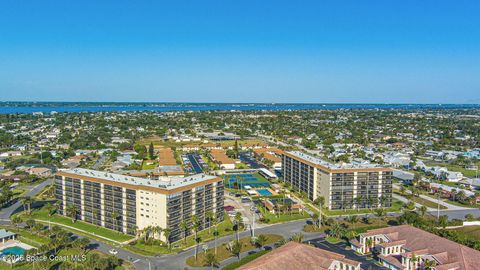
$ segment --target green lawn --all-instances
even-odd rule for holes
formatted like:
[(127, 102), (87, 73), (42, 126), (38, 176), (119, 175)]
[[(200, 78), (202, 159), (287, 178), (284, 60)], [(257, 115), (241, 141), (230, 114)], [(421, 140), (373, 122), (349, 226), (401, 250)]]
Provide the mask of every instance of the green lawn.
[(54, 185), (52, 184), (53, 185), (48, 185), (39, 193), (35, 196), (34, 197), (35, 200), (54, 200), (55, 198), (53, 195), (52, 197), (54, 189)]
[(19, 198), (24, 196), (29, 190), (26, 190), (28, 189), (18, 187), (18, 188), (13, 189), (13, 198)]
[(336, 244), (343, 241), (343, 240), (332, 236), (328, 236), (324, 239), (328, 242), (332, 244)]
[(142, 170), (149, 170), (154, 169), (159, 165), (157, 164), (159, 163), (155, 162), (152, 164), (146, 164), (148, 163), (144, 161), (143, 163), (142, 161)]
[(480, 226), (465, 226), (467, 227), (463, 227), (454, 229), (451, 230), (456, 231), (462, 233), (468, 236), (469, 237), (471, 237), (476, 240), (480, 240)]
[[(95, 236), (100, 236), (119, 242), (123, 242), (131, 239), (134, 237), (124, 234), (105, 228), (101, 227), (81, 221), (72, 222), (71, 218), (66, 217), (58, 215), (48, 216), (48, 212), (43, 209), (38, 210), (33, 210), (31, 214), (23, 213), (21, 215), (24, 220), (30, 219), (34, 219), (40, 221), (44, 223), (53, 222), (72, 227), (81, 230), (85, 231), (89, 234)], [(65, 227), (65, 229), (69, 229)]]
[[(165, 246), (156, 245), (152, 245), (146, 244), (141, 241), (137, 241), (132, 245), (126, 246), (126, 248), (135, 253), (148, 256), (152, 256), (156, 254), (165, 254), (177, 252), (184, 248), (190, 247), (195, 245), (194, 236), (193, 234), (186, 238), (186, 242), (182, 239), (178, 241), (171, 244), (171, 249)], [(233, 229), (232, 231), (233, 226), (232, 222), (226, 216), (225, 220), (217, 225), (217, 229), (219, 234), (217, 237), (218, 238), (234, 233)], [(197, 233), (202, 242), (207, 242), (214, 239), (213, 230), (214, 232), (213, 226), (209, 232), (208, 228)]]
[[(363, 214), (372, 213), (374, 209), (356, 209), (336, 210), (331, 210), (325, 209), (321, 211), (324, 215), (331, 216), (346, 215), (359, 214)], [(403, 203), (395, 199), (393, 199), (392, 203), (392, 207), (386, 209), (387, 212), (398, 212), (402, 209)]]
[[(16, 233), (19, 237), (18, 239), (22, 242), (37, 248), (42, 245), (47, 244), (51, 241), (49, 237), (38, 233), (32, 233), (28, 230), (11, 226), (0, 226), (0, 227)], [(7, 269), (15, 269), (24, 270), (33, 269), (31, 263), (26, 262), (16, 263), (12, 267), (8, 264), (1, 262), (0, 265), (0, 270)], [(82, 254), (80, 250), (75, 248), (70, 248), (59, 250), (58, 256), (68, 255), (72, 255)], [(118, 266), (115, 270), (128, 269), (133, 269), (133, 266), (128, 262), (123, 262), (122, 266)], [(86, 253), (87, 255), (95, 253), (102, 257), (110, 256), (100, 251), (95, 250), (91, 250)], [(61, 262), (54, 263), (54, 262), (50, 264), (51, 269), (57, 269)], [(37, 267), (34, 268), (37, 269)]]
[(264, 223), (272, 224), (276, 223), (280, 223), (290, 221), (304, 219), (310, 218), (310, 215), (305, 211), (299, 213), (295, 213), (289, 214), (288, 213), (276, 215), (269, 212), (262, 206), (264, 205), (257, 205), (257, 207), (260, 211), (265, 219)]
[[(187, 258), (186, 264), (193, 267), (200, 267), (204, 266), (205, 257), (207, 253), (214, 253), (214, 249), (210, 249), (205, 252), (199, 252), (196, 261), (194, 256)], [(222, 245), (217, 247), (217, 260), (220, 262), (225, 260), (233, 256), (227, 249), (227, 244)], [(251, 237), (239, 239), (242, 246), (241, 253), (256, 249), (256, 248), (251, 242)], [(272, 244), (279, 241), (283, 239), (283, 237), (279, 235), (270, 234), (266, 234), (267, 240), (265, 244), (266, 245)]]
[(440, 209), (446, 209), (448, 208), (444, 206), (430, 200), (429, 200), (419, 197), (414, 196), (410, 194), (406, 194), (404, 195), (399, 192), (400, 191), (395, 190), (394, 193), (407, 198), (408, 199), (425, 206), (431, 208), (438, 209), (436, 208), (440, 207)]
[[(429, 166), (439, 166), (446, 167), (449, 171), (453, 171), (460, 172), (466, 177), (476, 177), (476, 171), (474, 170), (468, 170), (463, 167), (456, 165), (448, 163), (436, 162), (426, 162), (425, 164)], [(479, 166), (480, 166), (480, 162), (477, 162), (476, 165)]]
[(248, 262), (252, 261), (257, 258), (264, 255), (269, 252), (271, 252), (268, 250), (262, 250), (253, 254), (248, 255), (238, 261), (232, 263), (222, 268), (222, 270), (233, 270), (238, 268), (243, 265), (248, 263)]
[[(446, 203), (458, 206), (470, 208), (477, 208), (480, 206), (476, 205), (464, 204), (460, 202), (447, 199), (441, 198), (440, 200)], [(423, 194), (430, 197), (436, 200), (437, 200), (437, 197), (434, 195), (427, 193), (428, 194)]]

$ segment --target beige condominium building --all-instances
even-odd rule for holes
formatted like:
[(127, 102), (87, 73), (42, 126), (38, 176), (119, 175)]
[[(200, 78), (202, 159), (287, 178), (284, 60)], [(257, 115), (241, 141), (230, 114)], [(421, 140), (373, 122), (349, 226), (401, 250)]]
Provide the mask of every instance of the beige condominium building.
[(136, 234), (136, 229), (142, 229), (149, 226), (158, 226), (171, 229), (170, 241), (175, 241), (183, 237), (183, 233), (190, 234), (189, 230), (182, 232), (179, 225), (184, 220), (191, 225), (192, 215), (198, 216), (201, 229), (211, 226), (206, 214), (212, 211), (219, 222), (223, 220), (224, 192), (223, 180), (215, 176), (200, 174), (184, 177), (161, 177), (157, 180), (135, 177), (85, 169), (75, 169), (58, 172), (55, 177), (55, 195), (60, 204), (59, 213), (65, 215), (73, 211), (66, 211), (70, 205), (74, 205), (77, 212), (77, 218), (83, 221), (132, 235)]
[(380, 167), (374, 164), (358, 164), (354, 163), (342, 164), (334, 164), (298, 151), (292, 151), (283, 153), (283, 170), (284, 180), (300, 191), (306, 193), (310, 200), (314, 200), (319, 197), (325, 197), (325, 205), (329, 210), (363, 208), (390, 207), (392, 202), (392, 169)]

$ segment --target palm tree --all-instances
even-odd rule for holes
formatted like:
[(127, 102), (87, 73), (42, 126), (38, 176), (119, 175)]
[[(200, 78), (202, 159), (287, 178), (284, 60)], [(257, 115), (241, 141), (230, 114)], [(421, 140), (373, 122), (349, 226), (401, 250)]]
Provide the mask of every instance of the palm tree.
[(181, 220), (183, 221), (180, 224), (180, 229), (181, 229), (184, 241), (184, 244), (186, 244), (187, 231), (189, 228), (188, 224), (185, 220)]
[(325, 198), (322, 196), (318, 196), (314, 201), (314, 203), (318, 205), (319, 207), (318, 223), (319, 228), (321, 226), (322, 218), (322, 210), (324, 206), (325, 202)]
[(208, 211), (205, 216), (208, 221), (209, 235), (211, 232), (211, 227), (212, 221), (215, 217), (215, 213), (214, 215), (213, 211)]
[(235, 225), (234, 223), (234, 229), (236, 232), (236, 238), (238, 242), (239, 240), (239, 231), (238, 233), (239, 228), (241, 225), (243, 220), (242, 215), (240, 212), (237, 212), (235, 215), (234, 221)]
[(424, 262), (424, 266), (425, 270), (431, 270), (435, 269), (436, 265), (436, 262), (433, 260), (427, 260)]
[(22, 198), (22, 202), (24, 209), (25, 212), (25, 206), (27, 206), (27, 211), (29, 215), (31, 212), (31, 204), (32, 204), (34, 200), (30, 197), (28, 196), (26, 196)]
[(198, 216), (194, 214), (193, 216), (192, 214), (192, 228), (194, 232), (194, 239), (196, 243), (195, 248), (195, 260), (197, 260), (198, 248), (199, 239), (198, 238), (198, 232), (200, 224), (199, 225), (199, 220)]
[(238, 241), (232, 241), (227, 245), (227, 249), (233, 256), (237, 256), (238, 261), (240, 259), (240, 255), (242, 248), (242, 244)]
[(313, 221), (315, 225), (315, 227), (319, 228), (320, 227), (319, 225), (319, 221), (318, 223), (319, 219), (319, 214), (315, 212), (312, 217)]
[(262, 234), (257, 237), (256, 237), (255, 241), (255, 245), (260, 249), (264, 246), (268, 239), (265, 235)]
[(215, 267), (215, 268), (219, 266), (219, 263), (217, 258), (215, 254), (209, 253), (204, 257), (205, 262), (204, 266), (209, 266), (211, 270), (212, 269)]
[(166, 242), (168, 246), (169, 250), (170, 248), (170, 241), (171, 229), (169, 228), (165, 228), (164, 230), (163, 228), (163, 232), (165, 239), (166, 237)]
[(294, 233), (296, 234), (292, 235), (291, 240), (295, 242), (302, 243), (304, 238), (304, 235), (301, 233)]
[(15, 227), (19, 226), (17, 225), (19, 224), (23, 221), (22, 220), (19, 216), (13, 216), (11, 220)]
[(373, 241), (372, 238), (368, 238), (367, 240), (366, 238), (366, 242), (367, 252), (369, 252), (373, 245)]
[(419, 212), (422, 217), (424, 217), (427, 211), (427, 207), (423, 205), (422, 206), (418, 208)]
[(135, 226), (131, 227), (131, 232), (134, 232), (135, 234), (135, 238), (138, 239), (141, 231), (140, 231), (138, 226), (134, 225)]
[(215, 226), (213, 234), (214, 236), (214, 252), (216, 256), (217, 253), (217, 238), (219, 234), (219, 233), (216, 227)]
[(50, 203), (47, 203), (44, 207), (47, 212), (48, 212), (48, 216), (52, 216), (54, 214), (55, 210), (55, 206)]
[(355, 206), (357, 210), (357, 213), (360, 209), (360, 205), (362, 201), (362, 197), (358, 197), (354, 198), (354, 200)]
[(120, 218), (120, 214), (118, 212), (114, 211), (113, 211), (111, 215), (111, 216), (113, 220), (113, 228), (116, 232), (117, 229), (118, 221), (119, 216)]
[(412, 254), (410, 261), (411, 265), (411, 269), (415, 269), (416, 268), (415, 266), (419, 259), (416, 255), (417, 254), (413, 253)]
[(77, 207), (74, 205), (72, 204), (67, 207), (66, 212), (69, 217), (71, 217), (73, 224), (76, 220), (76, 218), (79, 211)]

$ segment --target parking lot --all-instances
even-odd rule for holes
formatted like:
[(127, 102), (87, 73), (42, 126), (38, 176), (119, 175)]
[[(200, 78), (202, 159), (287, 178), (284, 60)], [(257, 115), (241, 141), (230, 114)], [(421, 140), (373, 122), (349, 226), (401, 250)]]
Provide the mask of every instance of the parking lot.
[(264, 165), (254, 158), (250, 153), (243, 152), (239, 154), (239, 159), (240, 157), (241, 162), (248, 164), (252, 169), (267, 168), (269, 168), (268, 167)]
[(376, 265), (376, 261), (367, 257), (369, 256), (363, 255), (357, 255), (353, 250), (349, 250), (345, 249), (348, 245), (347, 243), (343, 242), (338, 243), (334, 244), (328, 242), (323, 238), (319, 238), (308, 241), (308, 243), (312, 244), (316, 247), (332, 252), (338, 253), (344, 255), (349, 259), (361, 262), (361, 269), (379, 269), (383, 270), (389, 268), (381, 267)]
[(259, 224), (258, 220), (260, 219), (260, 215), (257, 213), (255, 213), (254, 203), (250, 200), (242, 202), (242, 197), (236, 197), (231, 194), (225, 194), (225, 206), (231, 206), (235, 207), (233, 211), (227, 211), (227, 214), (232, 218), (234, 217), (236, 212), (240, 212), (242, 215), (244, 223), (247, 229), (251, 229), (252, 222), (255, 214), (255, 228), (260, 228), (266, 226), (262, 224)]
[(184, 165), (184, 170), (188, 173), (202, 173), (207, 166), (206, 162), (202, 159), (198, 153), (187, 153), (189, 154), (184, 154), (183, 153), (182, 158)]

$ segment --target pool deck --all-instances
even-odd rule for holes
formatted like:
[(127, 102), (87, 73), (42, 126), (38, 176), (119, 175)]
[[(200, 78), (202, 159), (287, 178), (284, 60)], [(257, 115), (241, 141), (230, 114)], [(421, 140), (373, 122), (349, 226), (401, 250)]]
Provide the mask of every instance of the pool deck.
[[(259, 188), (254, 190), (257, 192), (258, 196), (273, 196), (278, 195), (278, 193), (270, 188)], [(265, 195), (259, 194), (261, 193), (257, 191), (259, 190), (266, 190), (270, 192), (270, 195)]]
[(26, 250), (31, 250), (29, 249), (35, 248), (31, 246), (24, 243), (20, 242), (16, 240), (10, 240), (4, 243), (0, 243), (0, 252), (5, 249), (13, 247), (18, 247), (22, 248)]

